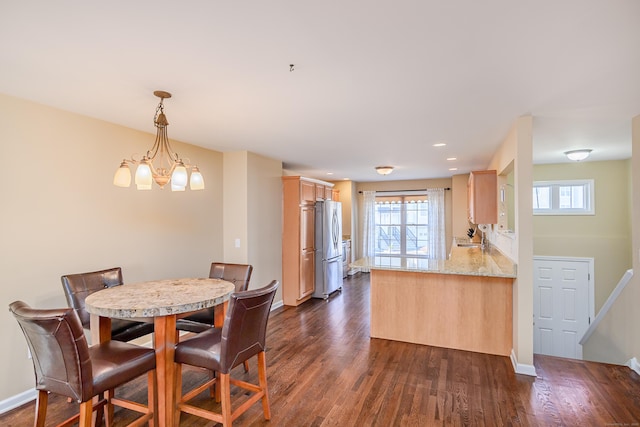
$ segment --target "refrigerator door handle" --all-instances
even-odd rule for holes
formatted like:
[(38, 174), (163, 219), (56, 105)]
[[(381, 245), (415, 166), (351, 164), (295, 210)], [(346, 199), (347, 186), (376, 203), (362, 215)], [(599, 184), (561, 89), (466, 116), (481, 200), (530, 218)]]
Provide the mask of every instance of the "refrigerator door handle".
[(337, 251), (338, 247), (338, 238), (339, 238), (338, 234), (339, 230), (339, 226), (337, 214), (337, 210), (335, 210), (334, 209), (332, 218), (333, 238), (333, 245), (335, 250)]

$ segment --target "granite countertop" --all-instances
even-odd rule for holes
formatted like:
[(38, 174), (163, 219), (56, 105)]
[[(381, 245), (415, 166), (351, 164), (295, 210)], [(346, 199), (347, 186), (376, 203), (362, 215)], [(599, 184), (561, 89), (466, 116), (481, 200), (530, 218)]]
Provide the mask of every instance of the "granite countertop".
[(445, 260), (436, 260), (414, 257), (367, 257), (359, 259), (350, 265), (350, 267), (415, 272), (496, 277), (516, 278), (516, 264), (491, 245), (484, 250), (479, 247), (458, 247), (453, 245), (449, 259)]
[(188, 278), (184, 279), (172, 279), (122, 285), (104, 289), (89, 295), (85, 301), (87, 312), (105, 317), (120, 318), (149, 318), (190, 312), (215, 306), (228, 300), (230, 295), (235, 289), (233, 283), (219, 279), (201, 278)]

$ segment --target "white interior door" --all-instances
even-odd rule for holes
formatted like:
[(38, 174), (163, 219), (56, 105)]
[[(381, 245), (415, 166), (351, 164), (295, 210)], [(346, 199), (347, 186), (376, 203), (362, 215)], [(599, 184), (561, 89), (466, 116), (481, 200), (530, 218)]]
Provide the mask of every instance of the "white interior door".
[(582, 359), (582, 346), (578, 343), (588, 328), (592, 309), (593, 287), (591, 277), (593, 268), (592, 259), (574, 259), (566, 258), (534, 257), (534, 353), (577, 359)]

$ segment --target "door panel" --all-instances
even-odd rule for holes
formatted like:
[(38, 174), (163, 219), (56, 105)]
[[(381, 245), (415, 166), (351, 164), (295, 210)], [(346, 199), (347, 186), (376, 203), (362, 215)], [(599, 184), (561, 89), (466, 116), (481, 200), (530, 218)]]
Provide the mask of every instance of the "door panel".
[(590, 267), (588, 261), (557, 260), (536, 258), (534, 262), (534, 353), (578, 359), (582, 359), (582, 347), (579, 342), (589, 325), (589, 288), (590, 280), (589, 273)]
[(301, 250), (300, 257), (299, 300), (313, 293), (315, 286), (315, 238), (314, 234), (315, 222), (315, 207), (312, 205), (300, 208), (300, 217), (301, 227), (300, 242)]
[(313, 293), (315, 289), (315, 257), (313, 252), (304, 252), (301, 256), (300, 284), (299, 297), (301, 299)]

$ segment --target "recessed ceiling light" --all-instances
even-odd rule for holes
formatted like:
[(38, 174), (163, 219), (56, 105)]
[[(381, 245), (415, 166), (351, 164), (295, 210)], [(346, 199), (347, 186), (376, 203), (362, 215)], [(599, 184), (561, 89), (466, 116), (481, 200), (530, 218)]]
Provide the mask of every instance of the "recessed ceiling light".
[(327, 172), (327, 175), (333, 175), (333, 172)]
[(445, 160), (449, 161), (453, 161), (458, 159), (455, 157), (450, 157)]
[(437, 143), (433, 144), (434, 147), (441, 147), (446, 146), (446, 143), (442, 142)]
[(453, 167), (455, 168), (449, 168), (449, 171), (456, 171), (459, 169), (457, 168)]

